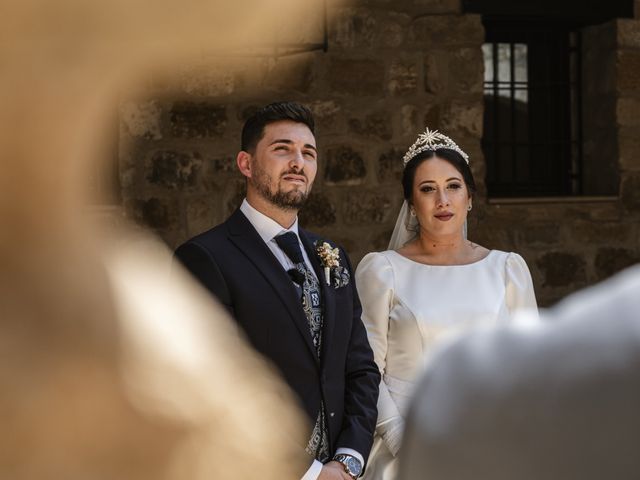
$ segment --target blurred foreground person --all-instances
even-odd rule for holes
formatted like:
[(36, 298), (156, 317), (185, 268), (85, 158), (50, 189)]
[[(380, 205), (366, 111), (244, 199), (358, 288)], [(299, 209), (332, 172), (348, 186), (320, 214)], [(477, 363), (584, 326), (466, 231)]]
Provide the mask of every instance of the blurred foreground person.
[(203, 48), (212, 45), (221, 50), (272, 38), (272, 20), (300, 2), (290, 1), (113, 0), (109, 2), (2, 0), (0, 9), (0, 358), (0, 479), (115, 479), (122, 480), (271, 479), (292, 478), (305, 464), (298, 465), (297, 411), (284, 384), (259, 360), (221, 309), (186, 276), (169, 287), (164, 283), (171, 256), (147, 239), (131, 239), (118, 232), (110, 239), (87, 218), (88, 184), (104, 146), (118, 141), (106, 135), (113, 123), (119, 95), (140, 88), (140, 81), (176, 70), (176, 65), (202, 58)]
[(293, 479), (306, 464), (299, 454), (297, 443), (302, 441), (302, 419), (286, 386), (250, 348), (224, 311), (184, 273), (176, 272), (170, 282), (167, 273), (171, 253), (147, 237), (130, 238), (118, 237), (128, 248), (103, 246), (104, 265), (87, 249), (84, 265), (69, 273), (60, 265), (58, 283), (41, 288), (40, 284), (25, 285), (17, 275), (10, 286), (3, 282), (2, 300), (0, 388), (0, 416), (3, 426), (0, 438), (0, 477), (14, 480), (31, 479), (208, 479)]
[(441, 347), (433, 356), (416, 392), (410, 411), (408, 425), (400, 458), (400, 479), (475, 480), (600, 480), (605, 479), (628, 480), (640, 478), (640, 347), (640, 269), (638, 265), (597, 286), (574, 294), (546, 313), (546, 321), (540, 322), (521, 316), (513, 325), (476, 330)]

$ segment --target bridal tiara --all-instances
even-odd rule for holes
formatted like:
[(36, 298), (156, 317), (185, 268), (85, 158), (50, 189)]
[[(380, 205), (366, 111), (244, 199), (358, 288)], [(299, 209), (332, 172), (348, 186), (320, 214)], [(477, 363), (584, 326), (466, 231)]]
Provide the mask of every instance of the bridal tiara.
[(427, 127), (424, 133), (420, 134), (415, 142), (406, 153), (403, 158), (403, 165), (405, 165), (414, 157), (418, 154), (424, 151), (430, 150), (434, 151), (438, 149), (448, 149), (453, 150), (460, 154), (463, 157), (467, 164), (469, 164), (469, 157), (455, 142), (445, 135), (435, 130), (431, 130)]

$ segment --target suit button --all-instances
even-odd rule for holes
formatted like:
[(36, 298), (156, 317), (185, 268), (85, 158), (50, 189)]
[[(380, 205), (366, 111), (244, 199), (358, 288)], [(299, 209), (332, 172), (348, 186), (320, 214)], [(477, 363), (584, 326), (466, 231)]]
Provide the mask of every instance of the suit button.
[(335, 412), (330, 412), (330, 417), (334, 417), (335, 416)]

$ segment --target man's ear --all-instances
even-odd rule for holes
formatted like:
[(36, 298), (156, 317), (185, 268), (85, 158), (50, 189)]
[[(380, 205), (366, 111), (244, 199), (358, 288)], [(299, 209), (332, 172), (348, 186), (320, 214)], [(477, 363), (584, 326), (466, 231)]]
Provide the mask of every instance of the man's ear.
[(236, 161), (238, 168), (242, 174), (246, 177), (251, 178), (251, 154), (245, 151), (240, 151), (237, 156)]

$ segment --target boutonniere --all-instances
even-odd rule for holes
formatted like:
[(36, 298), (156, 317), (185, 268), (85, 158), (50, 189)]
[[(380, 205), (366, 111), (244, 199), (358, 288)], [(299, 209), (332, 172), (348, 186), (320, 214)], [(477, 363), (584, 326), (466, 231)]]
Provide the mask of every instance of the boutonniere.
[(327, 285), (331, 285), (331, 280), (333, 280), (334, 288), (339, 288), (348, 284), (350, 279), (349, 273), (344, 267), (340, 265), (340, 254), (338, 248), (333, 248), (327, 241), (317, 241), (315, 244), (317, 253), (324, 271), (326, 283)]

